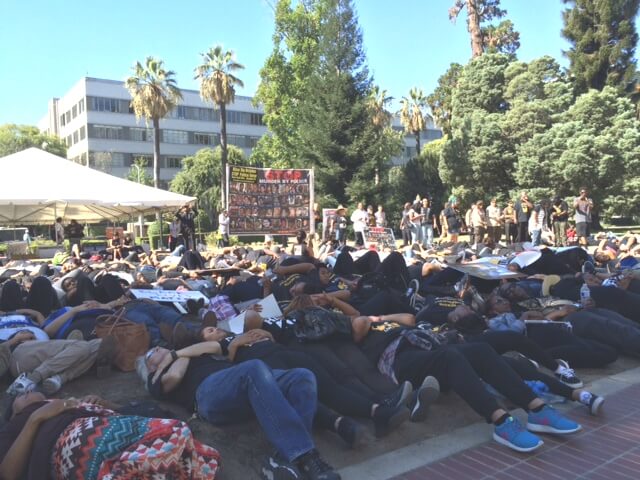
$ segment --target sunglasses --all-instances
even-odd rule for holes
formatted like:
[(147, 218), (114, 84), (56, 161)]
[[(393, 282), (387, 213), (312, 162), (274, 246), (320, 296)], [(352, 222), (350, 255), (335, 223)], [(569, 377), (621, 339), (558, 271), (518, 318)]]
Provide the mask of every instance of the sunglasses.
[(158, 347), (155, 347), (151, 349), (145, 354), (145, 361), (147, 361), (150, 359), (152, 355), (158, 351)]

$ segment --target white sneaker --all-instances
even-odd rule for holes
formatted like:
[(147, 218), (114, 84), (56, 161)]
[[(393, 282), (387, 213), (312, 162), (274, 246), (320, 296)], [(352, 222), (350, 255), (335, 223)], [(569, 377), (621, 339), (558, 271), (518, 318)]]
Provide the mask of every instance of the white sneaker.
[(7, 394), (11, 396), (17, 396), (33, 390), (36, 388), (36, 384), (28, 378), (26, 373), (21, 373), (15, 380), (8, 388), (6, 391)]
[(45, 395), (50, 396), (57, 392), (61, 389), (63, 383), (60, 375), (55, 375), (45, 379), (42, 383), (41, 390)]

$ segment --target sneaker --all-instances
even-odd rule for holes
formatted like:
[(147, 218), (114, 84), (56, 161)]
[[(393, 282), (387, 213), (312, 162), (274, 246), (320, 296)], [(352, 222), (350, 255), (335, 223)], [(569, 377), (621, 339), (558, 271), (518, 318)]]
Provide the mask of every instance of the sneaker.
[(429, 406), (437, 400), (440, 392), (440, 388), (438, 380), (431, 376), (427, 376), (418, 390), (413, 394), (412, 399), (409, 405), (410, 411), (410, 420), (413, 422), (423, 421), (426, 417)]
[(350, 448), (356, 448), (362, 444), (364, 439), (364, 427), (349, 417), (343, 416), (339, 421), (336, 433), (347, 443)]
[(41, 385), (41, 390), (46, 396), (50, 396), (54, 394), (59, 391), (62, 387), (63, 382), (59, 374), (54, 376), (46, 378)]
[(211, 326), (216, 327), (217, 327), (218, 323), (218, 319), (215, 313), (216, 312), (214, 312), (210, 310), (205, 310), (201, 316), (201, 321), (202, 319), (201, 326), (203, 328)]
[(84, 340), (84, 336), (81, 330), (77, 329), (74, 329), (67, 335), (66, 339), (69, 340)]
[(530, 358), (520, 353), (516, 354), (521, 358), (531, 363), (537, 371), (540, 368), (538, 362), (537, 362)]
[(403, 405), (395, 407), (390, 407), (379, 405), (376, 410), (373, 418), (375, 433), (375, 437), (382, 437), (387, 435), (408, 419), (410, 415), (409, 409)]
[(587, 260), (583, 264), (581, 269), (582, 273), (586, 273), (595, 274), (596, 272), (595, 266), (591, 261)]
[(395, 407), (405, 405), (411, 394), (413, 390), (413, 387), (411, 383), (406, 381), (400, 385), (398, 389), (389, 395), (383, 400), (380, 403), (381, 405)]
[(14, 397), (25, 393), (33, 390), (36, 388), (36, 384), (28, 378), (26, 373), (20, 374), (8, 388), (6, 391), (7, 394)]
[(298, 458), (296, 461), (300, 472), (309, 480), (340, 480), (341, 476), (328, 464), (321, 458), (318, 452), (314, 449)]
[(500, 425), (496, 425), (493, 434), (493, 439), (497, 442), (519, 452), (530, 452), (542, 446), (544, 442), (541, 439), (527, 431), (516, 418), (510, 416)]
[(601, 408), (606, 398), (596, 395), (590, 392), (582, 392), (581, 397), (579, 401), (588, 408), (590, 414), (595, 416), (599, 414)]
[(583, 383), (575, 374), (574, 370), (570, 368), (568, 363), (561, 359), (556, 359), (558, 366), (557, 370), (554, 374), (558, 380), (570, 387), (574, 389), (583, 387)]
[(303, 478), (297, 467), (291, 463), (284, 460), (277, 454), (269, 456), (264, 460), (260, 470), (261, 478), (265, 480), (294, 480)]
[(540, 411), (536, 412), (531, 411), (528, 415), (527, 429), (534, 432), (543, 433), (567, 434), (576, 432), (580, 430), (581, 426), (575, 422), (559, 414), (556, 410), (546, 404)]
[(409, 282), (406, 296), (410, 298), (419, 291), (419, 282), (417, 279), (413, 279)]

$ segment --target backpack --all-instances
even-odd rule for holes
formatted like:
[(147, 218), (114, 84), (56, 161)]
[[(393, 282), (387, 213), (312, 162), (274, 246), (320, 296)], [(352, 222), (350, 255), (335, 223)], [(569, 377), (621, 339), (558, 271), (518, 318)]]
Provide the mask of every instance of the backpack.
[(352, 331), (351, 322), (351, 318), (341, 313), (336, 312), (319, 307), (310, 307), (292, 312), (292, 318), (296, 321), (293, 330), (295, 336), (298, 341), (303, 342), (319, 341), (336, 335), (348, 338), (351, 338)]

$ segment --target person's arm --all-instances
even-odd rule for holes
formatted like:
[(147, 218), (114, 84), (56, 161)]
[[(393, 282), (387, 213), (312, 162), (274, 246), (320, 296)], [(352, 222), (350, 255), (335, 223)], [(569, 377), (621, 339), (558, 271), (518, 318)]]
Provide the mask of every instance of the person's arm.
[(235, 337), (228, 346), (228, 359), (233, 362), (239, 348), (243, 346), (250, 345), (259, 341), (262, 341), (266, 339), (273, 341), (272, 335), (267, 331), (260, 329), (253, 329)]
[(44, 331), (52, 338), (56, 335), (60, 328), (66, 324), (66, 322), (73, 318), (76, 314), (82, 311), (86, 310), (90, 308), (96, 308), (91, 303), (87, 302), (72, 308), (63, 314), (58, 317), (50, 323), (44, 327)]
[(66, 400), (56, 399), (51, 401), (34, 411), (29, 417), (27, 421), (0, 464), (0, 479), (5, 480), (12, 480), (22, 478), (28, 463), (39, 428), (45, 421), (58, 415), (64, 411), (77, 407), (77, 401), (73, 400)]
[(317, 305), (326, 305), (339, 310), (344, 314), (351, 317), (355, 317), (360, 316), (360, 312), (348, 303), (342, 300), (336, 296), (324, 293), (325, 294), (318, 294), (312, 295), (312, 298)]
[(31, 317), (38, 325), (42, 325), (45, 319), (44, 315), (43, 315), (39, 312), (35, 310), (26, 308), (22, 308), (24, 309), (19, 309), (15, 311), (15, 313), (26, 316)]
[(308, 273), (316, 268), (314, 264), (310, 263), (299, 263), (294, 265), (284, 266), (278, 266), (273, 269), (274, 273), (283, 276), (297, 273), (304, 274)]
[(190, 358), (182, 357), (184, 358), (179, 358), (172, 363), (168, 370), (161, 374), (162, 370), (158, 367), (158, 371), (152, 380), (153, 384), (160, 378), (163, 392), (168, 393), (175, 389), (181, 382), (186, 372), (190, 362)]

